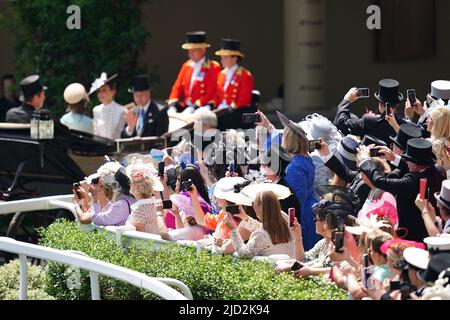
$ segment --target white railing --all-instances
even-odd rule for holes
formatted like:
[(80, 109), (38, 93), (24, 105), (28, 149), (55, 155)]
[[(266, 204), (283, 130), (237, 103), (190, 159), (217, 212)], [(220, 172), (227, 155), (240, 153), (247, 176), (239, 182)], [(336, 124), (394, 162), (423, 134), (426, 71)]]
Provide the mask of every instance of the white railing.
[[(144, 274), (105, 262), (85, 256), (83, 253), (68, 251), (64, 251), (18, 241), (7, 237), (0, 237), (0, 250), (12, 253), (18, 254), (20, 262), (20, 277), (19, 300), (27, 300), (27, 267), (28, 269), (27, 257), (31, 257), (60, 263), (89, 271), (90, 275), (91, 295), (93, 300), (100, 300), (100, 291), (98, 279), (98, 275), (101, 274), (119, 280), (126, 282), (135, 286), (149, 291), (164, 299), (177, 300), (192, 300), (193, 298), (189, 288), (183, 283), (175, 279), (165, 278), (152, 278)], [(170, 286), (178, 287), (182, 293), (178, 292)]]
[(11, 214), (11, 213), (37, 211), (42, 210), (65, 209), (72, 213), (72, 214), (78, 222), (78, 217), (76, 213), (74, 204), (72, 203), (73, 195), (66, 195), (52, 196), (46, 197), (12, 201), (0, 202), (0, 215)]

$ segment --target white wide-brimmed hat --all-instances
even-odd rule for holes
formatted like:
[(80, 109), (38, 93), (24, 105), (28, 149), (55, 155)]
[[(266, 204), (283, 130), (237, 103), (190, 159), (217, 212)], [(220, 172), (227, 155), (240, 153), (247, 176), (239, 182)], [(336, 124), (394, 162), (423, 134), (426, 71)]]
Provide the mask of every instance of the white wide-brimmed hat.
[(89, 90), (89, 95), (90, 95), (97, 91), (99, 88), (108, 83), (117, 77), (117, 74), (115, 74), (110, 77), (108, 77), (106, 72), (102, 72), (99, 78), (94, 79), (96, 80), (91, 84), (90, 92)]
[(408, 262), (407, 263), (419, 269), (426, 270), (428, 266), (429, 260), (429, 252), (425, 250), (413, 247), (409, 247), (404, 250), (403, 255), (404, 259)]
[(289, 188), (279, 184), (269, 183), (259, 183), (257, 184), (251, 184), (247, 186), (242, 189), (242, 193), (243, 193), (253, 201), (256, 199), (257, 194), (263, 191), (270, 191), (274, 193), (280, 201), (287, 198), (292, 194)]
[(245, 178), (239, 177), (226, 177), (219, 180), (216, 184), (214, 190), (214, 196), (219, 199), (223, 199), (233, 203), (248, 206), (252, 206), (252, 200), (247, 197), (243, 192), (239, 190), (241, 192), (236, 192), (235, 186), (244, 184), (249, 182)]
[(450, 238), (448, 237), (428, 237), (424, 239), (424, 242), (427, 246), (428, 251), (432, 254), (436, 254), (437, 253), (447, 251), (445, 252), (450, 252)]
[(76, 104), (82, 101), (83, 100), (89, 101), (89, 98), (83, 85), (79, 83), (73, 83), (66, 87), (66, 88), (64, 92), (64, 100), (69, 104)]

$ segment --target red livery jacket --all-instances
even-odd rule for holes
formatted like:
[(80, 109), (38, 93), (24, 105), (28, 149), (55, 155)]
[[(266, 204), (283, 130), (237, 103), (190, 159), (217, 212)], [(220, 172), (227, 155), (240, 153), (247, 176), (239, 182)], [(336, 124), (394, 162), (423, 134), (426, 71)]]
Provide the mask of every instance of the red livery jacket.
[(227, 105), (231, 106), (234, 109), (250, 106), (252, 103), (252, 93), (254, 86), (254, 78), (252, 74), (246, 69), (240, 66), (239, 66), (232, 78), (226, 90), (224, 90), (224, 87), (226, 79), (226, 73), (225, 69), (220, 72), (218, 76), (217, 85), (217, 91), (215, 99), (215, 104), (216, 106), (220, 105), (223, 101), (225, 99)]
[(217, 87), (217, 77), (221, 69), (221, 67), (219, 63), (213, 60), (206, 59), (194, 83), (190, 93), (190, 84), (192, 75), (194, 68), (194, 62), (190, 60), (184, 63), (172, 88), (169, 98), (168, 103), (178, 102), (182, 106), (193, 104), (199, 106), (203, 106), (213, 102)]

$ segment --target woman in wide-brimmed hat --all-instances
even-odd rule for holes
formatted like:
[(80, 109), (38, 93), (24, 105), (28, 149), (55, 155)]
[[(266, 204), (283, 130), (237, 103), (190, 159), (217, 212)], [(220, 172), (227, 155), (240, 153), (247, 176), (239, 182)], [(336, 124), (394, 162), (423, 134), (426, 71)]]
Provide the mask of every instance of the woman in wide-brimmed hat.
[(281, 212), (281, 208), (278, 200), (278, 196), (272, 191), (262, 191), (257, 193), (253, 202), (253, 207), (257, 216), (262, 221), (262, 227), (251, 234), (248, 242), (244, 244), (233, 218), (229, 213), (225, 216), (224, 223), (230, 230), (230, 238), (237, 253), (241, 256), (249, 258), (256, 256), (267, 256), (277, 254), (284, 254), (295, 259), (295, 245), (287, 222)]

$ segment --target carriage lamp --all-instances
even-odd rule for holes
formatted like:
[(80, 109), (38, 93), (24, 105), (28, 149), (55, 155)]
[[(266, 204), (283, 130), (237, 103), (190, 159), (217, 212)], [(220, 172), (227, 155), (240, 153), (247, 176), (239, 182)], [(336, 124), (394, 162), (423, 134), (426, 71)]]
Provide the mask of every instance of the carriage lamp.
[(50, 111), (46, 109), (40, 109), (42, 110), (37, 110), (33, 112), (30, 125), (31, 125), (30, 138), (38, 140), (53, 139), (54, 135), (54, 123), (52, 117), (52, 115)]

